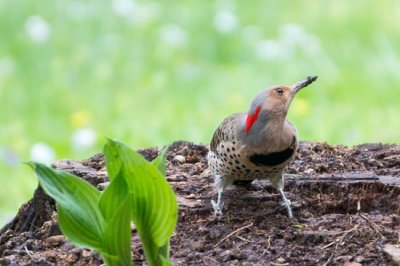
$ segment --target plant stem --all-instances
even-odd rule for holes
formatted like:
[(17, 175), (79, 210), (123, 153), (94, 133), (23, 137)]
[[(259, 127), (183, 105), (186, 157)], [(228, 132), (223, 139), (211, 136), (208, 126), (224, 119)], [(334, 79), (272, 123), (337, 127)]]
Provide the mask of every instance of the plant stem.
[[(126, 262), (125, 264), (121, 259), (104, 254), (100, 253), (103, 261), (107, 266), (126, 266)], [(135, 265), (132, 261), (130, 264), (130, 265), (134, 266)]]
[(147, 237), (143, 237), (143, 236), (139, 234), (142, 244), (145, 256), (147, 261), (150, 266), (157, 266), (161, 265), (160, 260), (158, 256), (157, 251), (154, 249), (156, 245), (152, 242), (151, 238)]
[(169, 260), (170, 246), (170, 241), (169, 238), (167, 242), (164, 246), (160, 247), (159, 251), (159, 255), (163, 256), (165, 259)]

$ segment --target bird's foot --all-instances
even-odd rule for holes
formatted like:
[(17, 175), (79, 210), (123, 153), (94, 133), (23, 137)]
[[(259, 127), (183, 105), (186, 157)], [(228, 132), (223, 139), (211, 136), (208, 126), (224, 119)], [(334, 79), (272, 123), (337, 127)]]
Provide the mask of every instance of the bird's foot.
[(212, 208), (213, 206), (215, 216), (222, 216), (222, 211), (224, 204), (223, 202), (216, 202), (213, 200), (211, 200)]
[(291, 205), (291, 201), (287, 199), (287, 201), (285, 202), (281, 202), (281, 207), (287, 207), (289, 205), (290, 206)]
[(286, 199), (286, 201), (282, 202), (281, 205), (282, 207), (286, 207), (286, 208), (288, 212), (288, 217), (289, 219), (293, 219), (293, 216), (291, 208), (291, 201)]
[(287, 201), (289, 202), (281, 202), (280, 206), (275, 210), (279, 210), (278, 209), (286, 208), (288, 213), (288, 217), (289, 219), (293, 219), (293, 216), (292, 211), (290, 206), (291, 204), (290, 200)]
[(291, 219), (293, 218), (292, 210), (290, 204), (291, 206), (291, 201), (286, 198), (282, 189), (279, 190), (279, 191), (281, 195), (282, 201), (281, 207), (282, 206), (283, 206), (287, 208), (288, 214), (288, 218)]

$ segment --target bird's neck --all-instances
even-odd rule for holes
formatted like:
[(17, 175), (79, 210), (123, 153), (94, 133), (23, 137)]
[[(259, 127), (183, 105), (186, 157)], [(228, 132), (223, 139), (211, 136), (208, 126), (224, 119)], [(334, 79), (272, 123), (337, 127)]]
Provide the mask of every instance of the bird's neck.
[(245, 119), (243, 122), (241, 128), (239, 128), (239, 132), (242, 136), (243, 143), (247, 146), (251, 146), (255, 148), (263, 147), (269, 145), (271, 149), (275, 149), (279, 150), (282, 146), (283, 147), (292, 140), (293, 132), (293, 127), (290, 123), (285, 120), (285, 114), (279, 113), (275, 113), (268, 111), (264, 111), (260, 112), (259, 116), (252, 127), (247, 133), (245, 130)]

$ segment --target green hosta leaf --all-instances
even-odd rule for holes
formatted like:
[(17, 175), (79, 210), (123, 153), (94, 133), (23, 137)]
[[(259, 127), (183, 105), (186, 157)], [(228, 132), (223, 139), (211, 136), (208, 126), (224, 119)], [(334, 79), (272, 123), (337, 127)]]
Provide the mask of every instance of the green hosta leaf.
[(116, 214), (117, 210), (125, 200), (129, 197), (129, 193), (127, 184), (124, 178), (120, 173), (114, 179), (107, 187), (103, 193), (100, 198), (99, 204), (100, 210), (104, 217), (107, 221), (113, 218)]
[(107, 257), (108, 265), (132, 265), (131, 256), (131, 247), (130, 212), (130, 205), (131, 203), (129, 197), (125, 199), (125, 200), (117, 210), (114, 217), (111, 220), (107, 221), (107, 225), (105, 229), (104, 238), (104, 245), (107, 250), (107, 254), (103, 254), (103, 257)]
[(52, 197), (57, 202), (57, 206), (59, 218), (59, 223), (61, 230), (71, 242), (79, 246), (97, 249), (101, 249), (102, 243), (102, 233), (104, 229), (105, 223), (97, 204), (100, 196), (100, 192), (90, 184), (79, 178), (71, 174), (54, 170), (51, 168), (39, 163), (30, 163), (39, 179), (40, 184), (46, 193)]
[[(122, 163), (119, 159), (118, 151), (119, 150), (110, 148), (107, 151), (107, 155), (106, 153), (106, 149), (107, 143), (104, 148), (104, 154), (105, 152), (104, 160), (106, 165), (108, 176), (111, 182), (116, 176), (117, 176), (121, 169)], [(107, 138), (108, 142), (110, 142), (114, 140)]]
[(122, 175), (117, 175), (111, 183), (106, 189), (100, 199), (99, 205), (106, 222), (105, 230), (103, 238), (103, 246), (107, 254), (103, 254), (109, 265), (132, 265), (131, 259), (130, 238), (131, 240), (130, 219), (131, 210), (130, 209), (131, 201), (129, 195), (128, 188), (125, 180)]
[(127, 183), (131, 194), (132, 212), (132, 218), (136, 226), (144, 247), (146, 257), (150, 265), (159, 265), (161, 262), (159, 256), (160, 248), (166, 246), (175, 228), (177, 220), (177, 204), (175, 196), (171, 188), (160, 171), (158, 170), (157, 166), (150, 163), (139, 154), (131, 150), (120, 142), (109, 140), (105, 147), (104, 151), (106, 159), (107, 168), (114, 169), (112, 173), (115, 174), (115, 169), (119, 168)]
[(159, 154), (156, 159), (151, 162), (154, 166), (156, 166), (161, 174), (165, 177), (166, 173), (166, 160), (167, 156), (168, 146), (164, 146), (160, 151)]

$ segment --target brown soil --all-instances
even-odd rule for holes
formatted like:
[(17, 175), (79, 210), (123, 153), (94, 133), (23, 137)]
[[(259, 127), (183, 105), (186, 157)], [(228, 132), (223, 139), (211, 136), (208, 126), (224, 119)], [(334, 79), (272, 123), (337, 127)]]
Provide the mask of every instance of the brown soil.
[[(267, 181), (261, 180), (245, 186), (233, 186), (226, 190), (224, 215), (221, 219), (214, 217), (210, 201), (215, 194), (206, 158), (208, 147), (184, 142), (176, 142), (170, 147), (167, 164), (168, 180), (176, 193), (180, 204), (179, 221), (171, 243), (171, 260), (178, 265), (391, 265), (391, 258), (382, 251), (386, 244), (400, 244), (400, 146), (377, 144), (360, 145), (353, 148), (316, 143), (303, 142), (295, 159), (286, 170), (286, 195), (292, 202), (294, 220), (288, 220), (285, 209), (279, 208), (280, 197)], [(96, 253), (90, 250), (76, 248), (63, 237), (58, 228), (54, 202), (38, 189), (31, 201), (22, 206), (16, 218), (0, 231), (0, 265), (99, 265), (103, 262)], [(63, 161), (55, 163), (54, 167), (71, 172), (100, 187), (107, 179), (102, 154), (81, 162)], [(143, 251), (134, 232), (132, 253), (136, 264), (140, 265), (144, 263)], [(157, 149), (152, 148), (140, 151), (149, 161), (158, 154)]]

